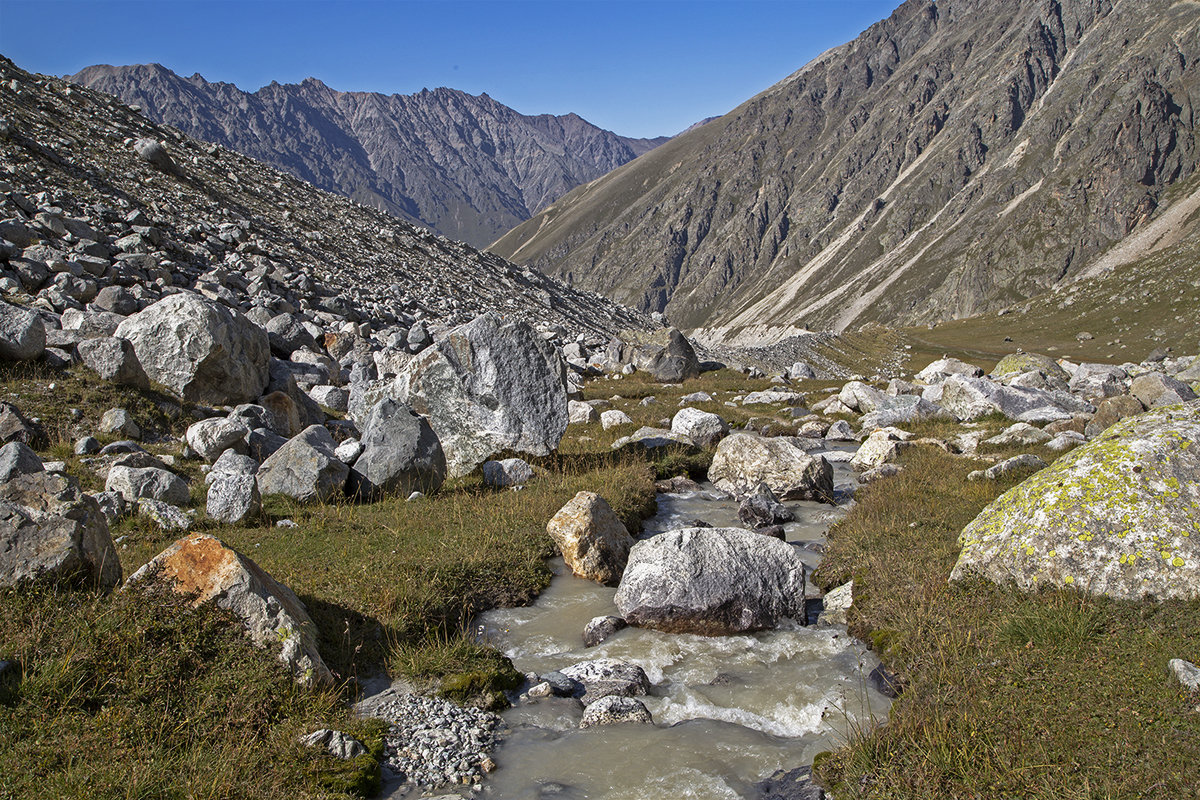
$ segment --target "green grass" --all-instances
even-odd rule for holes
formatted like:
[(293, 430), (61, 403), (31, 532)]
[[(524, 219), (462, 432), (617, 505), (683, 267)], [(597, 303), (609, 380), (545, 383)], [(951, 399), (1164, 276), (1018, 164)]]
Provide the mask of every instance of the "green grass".
[(24, 667), (15, 697), (0, 705), (0, 797), (181, 798), (250, 798), (343, 796), (368, 791), (379, 770), (361, 761), (345, 763), (297, 743), (297, 737), (318, 727), (336, 725), (379, 747), (381, 729), (350, 720), (334, 693), (317, 694), (298, 688), (281, 662), (253, 647), (231, 616), (209, 605), (192, 612), (179, 598), (137, 592), (99, 593), (0, 590), (0, 652)]
[(829, 549), (815, 579), (826, 589), (854, 577), (856, 598), (850, 616), (851, 632), (871, 642), (883, 660), (900, 676), (907, 689), (893, 706), (887, 724), (852, 738), (847, 746), (817, 761), (820, 777), (842, 798), (1163, 798), (1193, 797), (1200, 782), (1200, 715), (1190, 712), (1196, 701), (1166, 679), (1169, 658), (1200, 659), (1200, 602), (1130, 603), (1060, 591), (1029, 595), (983, 582), (950, 585), (947, 579), (958, 555), (957, 533), (991, 500), (1017, 480), (967, 482), (965, 475), (979, 463), (920, 446), (904, 453), (904, 472), (861, 491), (858, 504), (831, 532)]

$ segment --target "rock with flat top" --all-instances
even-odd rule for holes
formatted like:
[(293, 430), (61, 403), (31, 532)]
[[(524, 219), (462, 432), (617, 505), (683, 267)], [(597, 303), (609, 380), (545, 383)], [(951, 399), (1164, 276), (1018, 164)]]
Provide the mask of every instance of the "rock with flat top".
[(744, 433), (734, 433), (722, 439), (718, 445), (708, 472), (708, 479), (721, 491), (739, 497), (747, 496), (760, 483), (766, 483), (780, 500), (814, 500), (831, 502), (833, 497), (832, 467), (823, 457), (810, 455), (800, 443), (788, 437), (765, 437)]
[(668, 632), (713, 635), (734, 634), (774, 627), (783, 618), (805, 619), (805, 573), (803, 563), (792, 546), (781, 541), (738, 528), (687, 528), (669, 531), (634, 544), (615, 598), (616, 607), (629, 624)]

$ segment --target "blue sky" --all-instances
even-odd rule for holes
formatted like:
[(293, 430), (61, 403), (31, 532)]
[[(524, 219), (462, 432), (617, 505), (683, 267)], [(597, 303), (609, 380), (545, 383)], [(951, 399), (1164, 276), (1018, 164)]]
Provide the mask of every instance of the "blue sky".
[(849, 40), (888, 14), (901, 0), (532, 0), (214, 0), (122, 0), (0, 0), (0, 51), (24, 69), (49, 74), (69, 74), (91, 64), (161, 63), (185, 76), (198, 72), (209, 80), (227, 81), (252, 91), (274, 80), (287, 84), (314, 75), (336, 89), (406, 94), (441, 85), (489, 95), (525, 114), (576, 112), (593, 123), (628, 136), (672, 135), (701, 118), (723, 114), (793, 71), (824, 50)]

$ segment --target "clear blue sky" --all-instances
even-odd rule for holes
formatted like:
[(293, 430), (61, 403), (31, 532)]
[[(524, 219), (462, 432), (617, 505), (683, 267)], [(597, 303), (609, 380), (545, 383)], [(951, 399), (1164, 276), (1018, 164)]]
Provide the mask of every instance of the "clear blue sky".
[(71, 74), (90, 64), (161, 63), (186, 77), (197, 71), (210, 81), (229, 81), (250, 92), (274, 80), (289, 84), (313, 75), (336, 89), (405, 94), (440, 86), (487, 94), (525, 114), (576, 112), (597, 125), (630, 136), (672, 135), (701, 118), (723, 114), (793, 71), (824, 50), (849, 40), (890, 13), (900, 0), (537, 0), (208, 0), (121, 0), (0, 0), (0, 52), (24, 69), (54, 75)]

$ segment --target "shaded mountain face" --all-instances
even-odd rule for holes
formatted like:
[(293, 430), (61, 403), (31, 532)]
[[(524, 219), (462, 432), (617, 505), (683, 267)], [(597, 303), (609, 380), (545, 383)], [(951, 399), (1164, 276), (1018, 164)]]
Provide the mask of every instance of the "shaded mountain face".
[(1198, 165), (1194, 123), (1200, 94), (1200, 3), (1148, 0), (911, 0), (853, 41), (830, 51), (727, 115), (669, 141), (645, 157), (576, 190), (493, 244), (494, 252), (646, 310), (665, 310), (675, 325), (704, 328), (717, 340), (750, 342), (770, 340), (801, 328), (841, 330), (875, 320), (890, 324), (934, 322), (1001, 308), (1104, 266), (1101, 257), (1150, 223), (1172, 213), (1185, 228), (1200, 197), (1181, 187)]
[(219, 144), (268, 163), (309, 182), (469, 243), (483, 246), (579, 184), (603, 175), (667, 140), (629, 139), (598, 128), (574, 114), (524, 116), (485, 95), (477, 96), (446, 88), (406, 95), (335, 91), (312, 77), (299, 84), (271, 84), (250, 94), (229, 83), (210, 83), (197, 74), (186, 79), (158, 64), (114, 67), (105, 65), (86, 68), (68, 79), (140, 106), (150, 118), (173, 126), (193, 137)]

